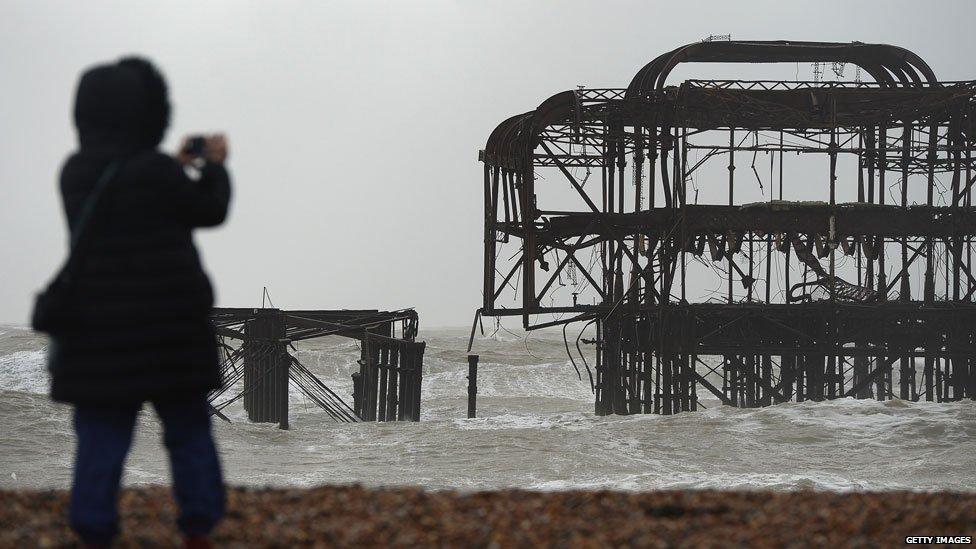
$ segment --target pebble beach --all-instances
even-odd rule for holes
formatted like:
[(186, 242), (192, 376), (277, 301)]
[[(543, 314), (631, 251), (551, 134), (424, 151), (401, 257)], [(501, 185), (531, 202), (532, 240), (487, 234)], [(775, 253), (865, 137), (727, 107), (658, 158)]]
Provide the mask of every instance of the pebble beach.
[[(563, 491), (549, 492), (510, 490), (474, 492), (431, 491), (415, 488), (373, 489), (355, 485), (291, 489), (229, 488), (227, 516), (212, 537), (218, 547), (674, 547), (730, 546), (779, 547), (829, 546), (873, 547), (905, 544), (905, 536), (930, 535), (976, 536), (976, 494), (908, 492), (837, 493), (817, 491), (776, 492), (764, 491)], [(60, 491), (0, 491), (0, 547), (72, 547), (77, 543), (67, 524), (68, 493)], [(123, 491), (120, 504), (123, 530), (116, 547), (175, 547), (181, 543), (175, 524), (175, 505), (166, 487), (152, 486)]]

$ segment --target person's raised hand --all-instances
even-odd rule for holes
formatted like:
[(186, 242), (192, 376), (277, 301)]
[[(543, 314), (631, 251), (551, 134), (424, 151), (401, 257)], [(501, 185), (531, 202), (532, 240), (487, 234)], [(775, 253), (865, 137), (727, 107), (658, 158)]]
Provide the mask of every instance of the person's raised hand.
[(213, 163), (221, 164), (225, 162), (228, 156), (228, 142), (226, 137), (223, 133), (214, 134), (207, 137), (204, 152), (204, 156), (207, 161)]

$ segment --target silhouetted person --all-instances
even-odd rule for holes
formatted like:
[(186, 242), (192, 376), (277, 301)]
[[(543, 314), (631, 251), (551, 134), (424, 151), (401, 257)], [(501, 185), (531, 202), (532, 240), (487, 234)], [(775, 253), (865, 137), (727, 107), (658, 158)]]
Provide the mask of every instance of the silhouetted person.
[(79, 316), (66, 331), (53, 338), (50, 349), (51, 393), (54, 400), (73, 403), (77, 447), (70, 516), (72, 527), (88, 545), (109, 544), (118, 531), (117, 493), (136, 418), (143, 403), (150, 400), (163, 424), (165, 445), (169, 453), (175, 496), (182, 512), (178, 522), (190, 546), (208, 546), (208, 534), (223, 514), (225, 497), (219, 462), (212, 438), (207, 393), (219, 384), (218, 353), (208, 317), (213, 302), (212, 290), (190, 235), (193, 228), (221, 224), (226, 216), (230, 193), (229, 176), (223, 165), (228, 150), (223, 136), (208, 137), (197, 161), (199, 179), (188, 178), (183, 165), (194, 160), (182, 152), (175, 159), (157, 150), (169, 122), (170, 110), (164, 78), (148, 61), (129, 57), (117, 63), (95, 67), (84, 73), (78, 86), (74, 114), (80, 148), (66, 160), (61, 172), (60, 187), (69, 228), (74, 232), (86, 199), (109, 165), (119, 160), (117, 171), (99, 199), (91, 221), (91, 239), (74, 290)]

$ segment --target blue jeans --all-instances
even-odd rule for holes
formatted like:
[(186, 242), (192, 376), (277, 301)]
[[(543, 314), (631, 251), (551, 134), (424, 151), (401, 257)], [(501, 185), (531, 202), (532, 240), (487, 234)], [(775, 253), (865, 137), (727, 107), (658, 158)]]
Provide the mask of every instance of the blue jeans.
[[(108, 544), (118, 532), (117, 497), (125, 459), (131, 444), (134, 426), (141, 404), (111, 406), (78, 404), (74, 412), (74, 425), (77, 437), (77, 449), (70, 509), (70, 525), (86, 543)], [(153, 401), (153, 405), (163, 424), (165, 445), (169, 454), (175, 497), (181, 511), (178, 524), (184, 535), (207, 535), (224, 513), (225, 497), (220, 465), (212, 437), (208, 403), (204, 396), (185, 399)]]

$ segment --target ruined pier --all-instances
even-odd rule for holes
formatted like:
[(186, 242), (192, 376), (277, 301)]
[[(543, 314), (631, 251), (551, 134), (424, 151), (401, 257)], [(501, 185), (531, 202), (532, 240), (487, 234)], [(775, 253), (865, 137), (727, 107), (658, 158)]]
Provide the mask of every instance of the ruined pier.
[[(942, 402), (976, 398), (976, 281), (972, 266), (976, 213), (973, 204), (976, 81), (943, 82), (918, 55), (897, 46), (857, 43), (703, 41), (668, 51), (640, 69), (626, 88), (579, 88), (554, 95), (530, 111), (507, 118), (491, 133), (479, 157), (484, 166), (484, 298), (481, 315), (519, 317), (527, 330), (570, 325), (595, 330), (596, 338), (566, 341), (572, 359), (588, 369), (586, 343), (595, 345), (594, 388), (596, 414), (671, 413), (700, 409), (704, 393), (729, 406), (758, 407), (784, 402), (848, 397)], [(679, 64), (704, 63), (812, 63), (821, 68), (814, 81), (706, 80), (667, 81)], [(856, 79), (825, 81), (820, 78), (825, 64), (840, 76), (846, 66), (856, 68)]]

